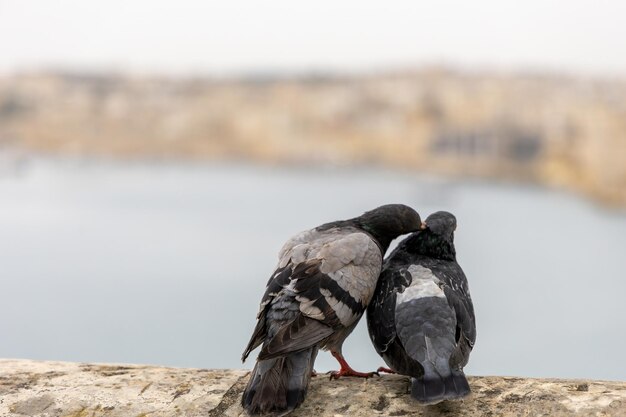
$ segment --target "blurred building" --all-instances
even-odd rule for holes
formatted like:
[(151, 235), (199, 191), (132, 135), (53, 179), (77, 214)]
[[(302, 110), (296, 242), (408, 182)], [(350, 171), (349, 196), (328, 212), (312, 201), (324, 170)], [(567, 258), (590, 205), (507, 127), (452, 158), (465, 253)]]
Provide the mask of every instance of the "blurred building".
[(58, 74), (37, 74), (0, 78), (0, 147), (59, 153), (108, 155), (130, 157), (179, 157), (245, 160), (289, 164), (383, 165), (440, 174), (529, 181), (577, 190), (609, 203), (626, 205), (626, 82), (620, 81), (585, 80), (552, 76), (465, 73), (443, 70), (427, 70), (412, 72), (353, 77), (314, 76), (283, 78), (264, 76), (225, 80), (201, 79), (131, 78), (117, 75), (93, 76)]

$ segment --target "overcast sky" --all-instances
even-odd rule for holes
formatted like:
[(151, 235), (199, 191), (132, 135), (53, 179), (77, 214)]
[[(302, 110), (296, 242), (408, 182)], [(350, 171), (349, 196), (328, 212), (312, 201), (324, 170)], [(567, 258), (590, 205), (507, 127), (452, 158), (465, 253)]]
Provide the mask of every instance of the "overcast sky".
[(547, 0), (413, 1), (316, 0), (305, 2), (290, 0), (161, 1), (155, 0), (0, 0), (0, 72), (11, 73), (23, 70), (60, 69), (178, 74), (228, 74), (234, 72), (272, 71), (343, 70), (354, 71), (442, 64), (472, 69), (481, 68), (562, 71), (573, 73), (626, 76), (626, 0), (580, 0), (554, 1)]

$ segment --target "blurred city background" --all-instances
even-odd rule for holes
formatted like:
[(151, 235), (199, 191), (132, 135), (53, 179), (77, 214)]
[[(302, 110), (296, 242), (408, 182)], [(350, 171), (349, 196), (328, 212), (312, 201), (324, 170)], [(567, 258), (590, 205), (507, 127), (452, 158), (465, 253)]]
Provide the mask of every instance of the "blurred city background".
[[(258, 303), (282, 243), (294, 233), (331, 220), (352, 217), (383, 203), (400, 202), (412, 205), (424, 217), (436, 210), (450, 210), (458, 217), (457, 251), (468, 276), (477, 313), (478, 340), (467, 371), (474, 374), (625, 379), (626, 281), (626, 83), (626, 6), (618, 3), (514, 1), (438, 2), (317, 2), (303, 6), (288, 2), (152, 2), (0, 1), (0, 291), (0, 357), (82, 361), (151, 363), (174, 366), (238, 368), (240, 354), (253, 328)], [(363, 323), (345, 345), (346, 358), (361, 370), (375, 369), (382, 363), (371, 346)], [(331, 355), (319, 355), (318, 372), (335, 368)]]

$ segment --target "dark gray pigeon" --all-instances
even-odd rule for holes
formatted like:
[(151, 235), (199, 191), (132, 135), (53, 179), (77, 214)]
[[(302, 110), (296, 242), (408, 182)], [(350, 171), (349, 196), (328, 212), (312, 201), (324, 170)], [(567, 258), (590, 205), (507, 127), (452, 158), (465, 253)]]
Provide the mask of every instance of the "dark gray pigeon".
[(257, 324), (242, 357), (243, 362), (253, 349), (263, 344), (242, 399), (242, 405), (249, 414), (285, 415), (304, 401), (318, 349), (329, 350), (341, 365), (340, 371), (331, 373), (331, 377), (351, 376), (368, 377), (375, 373), (357, 373), (347, 363), (342, 354), (342, 344), (355, 327), (373, 296), (385, 252), (392, 240), (400, 235), (418, 230), (421, 223), (419, 215), (409, 207), (398, 203), (379, 207), (353, 219), (333, 222), (299, 233), (288, 241), (280, 251), (278, 265), (268, 282), (265, 293), (261, 301)]
[(411, 376), (411, 396), (423, 404), (433, 404), (443, 400), (459, 398), (469, 394), (470, 388), (463, 371), (475, 341), (476, 334), (474, 310), (465, 275), (457, 262), (453, 238), (457, 220), (451, 213), (441, 211), (430, 215), (425, 222), (425, 230), (416, 232), (401, 242), (386, 260), (372, 301), (367, 310), (367, 320), (370, 337), (377, 351), (391, 369), (379, 368), (379, 371), (387, 371)]

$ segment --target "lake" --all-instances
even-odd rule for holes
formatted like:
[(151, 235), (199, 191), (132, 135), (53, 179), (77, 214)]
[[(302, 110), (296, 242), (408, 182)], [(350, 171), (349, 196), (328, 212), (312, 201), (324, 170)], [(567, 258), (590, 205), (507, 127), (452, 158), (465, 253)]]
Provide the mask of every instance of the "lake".
[[(530, 186), (451, 180), (373, 168), (282, 168), (233, 164), (165, 162), (134, 163), (72, 158), (29, 157), (19, 164), (0, 170), (0, 357), (77, 361), (138, 363), (207, 368), (242, 368), (240, 357), (254, 326), (258, 304), (282, 243), (294, 233), (329, 221), (351, 217), (382, 204), (400, 202), (413, 206), (424, 216), (441, 208), (453, 212), (458, 220), (456, 243), (459, 261), (468, 277), (477, 315), (478, 338), (467, 369), (468, 374), (609, 379), (626, 380), (626, 215), (606, 210), (571, 194)], [(371, 346), (364, 320), (343, 347), (347, 359), (357, 370), (374, 370), (383, 363)], [(327, 353), (319, 353), (316, 370), (336, 369), (336, 361)]]

